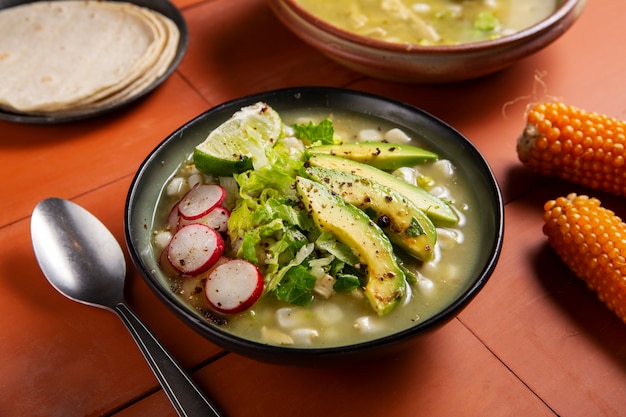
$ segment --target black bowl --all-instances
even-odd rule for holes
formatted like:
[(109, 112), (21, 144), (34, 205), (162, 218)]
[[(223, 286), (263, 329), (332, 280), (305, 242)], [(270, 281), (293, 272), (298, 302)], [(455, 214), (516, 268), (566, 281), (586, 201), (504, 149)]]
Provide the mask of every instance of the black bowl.
[[(501, 250), (503, 235), (503, 204), (499, 187), (489, 166), (477, 149), (460, 133), (436, 118), (412, 106), (370, 94), (342, 89), (315, 87), (301, 87), (265, 92), (227, 102), (209, 110), (179, 128), (154, 149), (140, 167), (131, 185), (126, 203), (125, 222), (126, 242), (133, 261), (150, 287), (165, 304), (185, 323), (212, 342), (230, 351), (262, 361), (291, 365), (314, 366), (342, 363), (406, 347), (418, 336), (432, 331), (455, 317), (478, 293), (492, 274)], [(278, 111), (296, 108), (313, 109), (346, 110), (389, 121), (409, 132), (413, 132), (427, 142), (429, 147), (454, 163), (473, 183), (476, 200), (481, 202), (481, 229), (483, 233), (478, 262), (467, 285), (453, 302), (432, 317), (394, 334), (373, 340), (345, 346), (322, 348), (298, 348), (268, 345), (237, 337), (202, 318), (172, 293), (163, 274), (159, 271), (158, 262), (150, 246), (155, 210), (163, 186), (194, 147), (206, 138), (207, 133), (229, 118), (239, 109), (259, 101), (266, 102)]]
[[(74, 122), (99, 116), (124, 108), (142, 99), (153, 91), (172, 75), (181, 62), (186, 52), (189, 40), (188, 30), (186, 22), (180, 11), (169, 0), (108, 0), (112, 1), (126, 1), (158, 12), (172, 20), (178, 28), (180, 35), (175, 55), (167, 70), (146, 88), (138, 93), (120, 101), (98, 109), (78, 111), (65, 115), (42, 115), (14, 112), (0, 109), (0, 120), (30, 124), (57, 124)], [(37, 1), (41, 0), (0, 0), (0, 10)]]

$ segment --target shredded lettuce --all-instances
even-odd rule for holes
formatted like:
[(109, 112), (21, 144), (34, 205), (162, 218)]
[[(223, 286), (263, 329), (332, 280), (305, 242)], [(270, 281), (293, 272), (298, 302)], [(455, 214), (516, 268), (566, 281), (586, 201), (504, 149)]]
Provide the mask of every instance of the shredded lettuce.
[(311, 122), (307, 124), (297, 124), (293, 126), (295, 136), (310, 146), (314, 146), (335, 144), (339, 142), (334, 136), (334, 128), (331, 119), (324, 119), (318, 125)]
[[(294, 185), (296, 168), (291, 160), (281, 161), (274, 164), (267, 165), (257, 170), (250, 170), (234, 175), (240, 189), (240, 196), (245, 199), (259, 199), (263, 200), (276, 195), (283, 195), (293, 199), (297, 198)], [(298, 164), (300, 168), (303, 163)]]
[(361, 283), (358, 276), (353, 275), (349, 274), (337, 274), (336, 278), (336, 282), (334, 283), (333, 288), (336, 291), (350, 291), (359, 288), (361, 285)]
[(349, 247), (336, 240), (332, 234), (328, 233), (323, 233), (314, 241), (317, 247), (333, 255), (339, 260), (349, 265), (354, 266), (358, 264), (359, 260)]
[(301, 265), (300, 265), (289, 268), (282, 278), (281, 285), (277, 287), (275, 293), (277, 298), (281, 300), (295, 305), (304, 306), (310, 303), (313, 299), (312, 290), (315, 287), (316, 277), (310, 273), (308, 269)]
[[(305, 159), (304, 152), (294, 151), (294, 146), (286, 146), (281, 140), (272, 147), (264, 150), (268, 163), (233, 176), (238, 188), (238, 197), (229, 219), (229, 236), (234, 255), (254, 263), (260, 267), (264, 276), (266, 293), (270, 293), (280, 300), (296, 305), (307, 305), (313, 298), (313, 289), (318, 278), (328, 274), (335, 277), (335, 291), (348, 291), (363, 285), (364, 271), (359, 269), (359, 260), (349, 247), (337, 241), (332, 234), (320, 232), (305, 207), (301, 205), (295, 190), (295, 179), (303, 170)], [(332, 121), (327, 119), (318, 124), (299, 125), (293, 126), (297, 138), (307, 144), (322, 144), (335, 143)]]

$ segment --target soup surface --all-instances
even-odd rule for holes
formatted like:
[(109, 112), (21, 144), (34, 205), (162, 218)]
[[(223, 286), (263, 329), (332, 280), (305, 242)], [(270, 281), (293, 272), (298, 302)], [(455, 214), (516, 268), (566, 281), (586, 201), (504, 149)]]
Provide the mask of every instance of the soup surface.
[[(270, 293), (264, 295), (249, 309), (241, 313), (221, 315), (210, 308), (203, 290), (206, 274), (195, 277), (181, 277), (165, 268), (172, 291), (188, 306), (200, 316), (241, 337), (268, 344), (301, 347), (319, 347), (340, 346), (373, 339), (405, 329), (432, 316), (446, 307), (462, 291), (466, 289), (469, 281), (473, 276), (480, 246), (474, 243), (481, 241), (480, 210), (461, 168), (441, 156), (437, 161), (396, 169), (392, 173), (413, 184), (419, 184), (449, 203), (459, 218), (458, 224), (448, 227), (437, 227), (437, 240), (432, 261), (422, 262), (396, 249), (396, 254), (413, 274), (401, 303), (389, 313), (381, 316), (374, 311), (360, 290), (344, 291), (314, 292), (312, 302), (302, 305), (294, 305), (279, 300)], [(362, 141), (385, 141), (422, 146), (416, 133), (402, 130), (381, 120), (350, 113), (335, 113), (291, 110), (280, 112), (285, 125), (285, 134), (288, 138), (293, 132), (290, 126), (296, 124), (318, 123), (325, 119), (331, 119), (336, 136), (345, 142)], [(160, 257), (171, 237), (168, 227), (168, 214), (184, 194), (196, 183), (220, 183), (228, 190), (228, 196), (223, 204), (231, 209), (236, 204), (237, 190), (231, 177), (211, 177), (200, 172), (194, 167), (191, 148), (190, 155), (164, 186), (155, 218), (153, 246), (155, 257)]]
[(509, 35), (529, 27), (549, 16), (557, 7), (559, 0), (373, 0), (296, 0), (302, 7), (318, 17), (342, 29), (385, 42), (421, 45), (450, 45), (483, 41)]

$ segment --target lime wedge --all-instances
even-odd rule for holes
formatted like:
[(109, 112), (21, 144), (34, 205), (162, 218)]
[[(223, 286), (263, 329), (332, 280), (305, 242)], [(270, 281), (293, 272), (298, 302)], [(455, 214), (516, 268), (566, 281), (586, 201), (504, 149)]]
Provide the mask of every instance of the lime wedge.
[(273, 146), (282, 134), (283, 123), (278, 113), (267, 104), (258, 101), (258, 103), (245, 107), (233, 114), (233, 116), (209, 133), (208, 137), (194, 149), (194, 162), (197, 169), (209, 175), (224, 176), (240, 173), (252, 168), (258, 168), (268, 163), (265, 153), (266, 148)]

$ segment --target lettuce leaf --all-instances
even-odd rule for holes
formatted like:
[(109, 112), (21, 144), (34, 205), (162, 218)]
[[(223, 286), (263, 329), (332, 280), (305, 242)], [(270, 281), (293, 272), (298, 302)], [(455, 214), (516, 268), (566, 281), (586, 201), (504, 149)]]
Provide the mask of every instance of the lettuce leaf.
[(282, 278), (280, 284), (275, 290), (276, 297), (280, 300), (296, 305), (304, 306), (313, 301), (312, 289), (315, 287), (316, 277), (311, 274), (307, 268), (301, 265), (297, 265), (289, 268)]
[(332, 234), (328, 233), (322, 233), (315, 241), (315, 245), (319, 248), (335, 256), (339, 260), (349, 265), (354, 266), (359, 263), (359, 259), (348, 246), (345, 245), (336, 240)]
[(332, 144), (340, 143), (340, 141), (336, 140), (334, 136), (334, 129), (332, 121), (328, 118), (323, 120), (318, 125), (311, 122), (307, 124), (295, 124), (293, 127), (295, 136), (300, 139), (309, 146), (329, 145)]
[(336, 282), (334, 283), (333, 288), (336, 291), (350, 291), (354, 289), (359, 288), (361, 284), (359, 277), (354, 275), (348, 274), (337, 274), (335, 278), (336, 278)]

